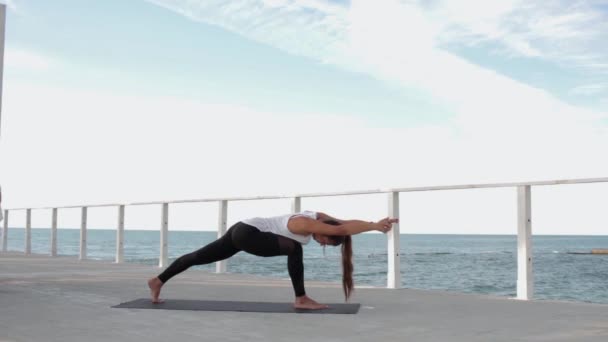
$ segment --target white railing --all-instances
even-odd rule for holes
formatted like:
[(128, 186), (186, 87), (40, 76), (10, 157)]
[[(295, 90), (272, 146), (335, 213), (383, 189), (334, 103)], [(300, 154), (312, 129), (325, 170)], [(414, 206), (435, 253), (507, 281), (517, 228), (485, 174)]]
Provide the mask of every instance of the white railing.
[[(388, 193), (388, 204), (387, 213), (389, 217), (399, 218), (399, 194), (405, 192), (512, 187), (517, 189), (517, 215), (518, 249), (517, 298), (525, 300), (531, 299), (533, 295), (533, 281), (531, 231), (532, 227), (531, 214), (531, 187), (536, 186), (608, 182), (608, 178), (594, 178), (590, 179), (561, 180), (529, 182), (421, 187), (383, 189), (326, 193), (314, 193), (290, 195), (196, 199), (168, 201), (140, 202), (125, 204), (82, 205), (72, 206), (32, 208), (15, 208), (5, 210), (5, 217), (2, 235), (2, 251), (7, 252), (7, 244), (9, 212), (19, 210), (26, 210), (25, 254), (31, 254), (31, 210), (52, 209), (51, 244), (51, 256), (57, 256), (57, 221), (58, 209), (81, 208), (80, 249), (79, 259), (86, 260), (86, 253), (87, 209), (94, 207), (118, 207), (118, 219), (115, 262), (119, 263), (124, 261), (124, 222), (126, 206), (151, 205), (160, 205), (161, 209), (159, 268), (168, 266), (168, 238), (169, 204), (188, 203), (217, 202), (219, 206), (218, 219), (218, 238), (226, 232), (228, 207), (229, 202), (252, 200), (287, 199), (292, 199), (292, 212), (300, 212), (302, 198), (339, 196)], [(388, 263), (387, 268), (387, 288), (401, 288), (400, 261), (400, 227), (397, 222), (387, 236)], [(221, 261), (216, 263), (216, 269), (218, 273), (226, 272), (226, 261)]]

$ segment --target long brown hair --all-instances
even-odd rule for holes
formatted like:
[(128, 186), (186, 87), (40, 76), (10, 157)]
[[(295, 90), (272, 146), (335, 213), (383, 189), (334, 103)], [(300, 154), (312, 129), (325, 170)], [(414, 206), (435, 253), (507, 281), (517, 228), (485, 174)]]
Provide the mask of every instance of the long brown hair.
[(345, 301), (349, 301), (348, 300), (354, 288), (353, 276), (352, 250), (352, 240), (351, 236), (344, 236), (344, 240), (342, 244), (341, 250), (342, 254), (342, 259), (343, 277), (342, 275), (343, 288), (345, 296)]
[[(352, 239), (350, 235), (345, 236), (341, 236), (331, 235), (329, 237), (333, 245), (341, 245), (342, 263), (342, 279), (343, 289), (345, 297), (345, 301), (347, 301), (351, 295), (354, 289), (353, 273), (352, 252)], [(329, 224), (334, 225), (339, 225), (340, 223), (334, 220), (326, 220), (322, 222)]]

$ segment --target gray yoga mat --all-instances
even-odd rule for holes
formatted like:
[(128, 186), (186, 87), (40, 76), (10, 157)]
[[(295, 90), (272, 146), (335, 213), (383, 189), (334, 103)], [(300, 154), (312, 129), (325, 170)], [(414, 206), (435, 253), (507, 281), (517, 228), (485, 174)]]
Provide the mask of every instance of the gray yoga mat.
[(149, 298), (144, 298), (119, 304), (111, 308), (149, 309), (172, 310), (216, 311), (258, 312), (273, 313), (299, 313), (322, 314), (356, 314), (360, 308), (360, 304), (329, 304), (329, 309), (315, 310), (306, 310), (294, 309), (291, 303), (256, 302), (238, 301), (222, 301), (169, 299), (162, 303), (158, 304), (153, 304)]

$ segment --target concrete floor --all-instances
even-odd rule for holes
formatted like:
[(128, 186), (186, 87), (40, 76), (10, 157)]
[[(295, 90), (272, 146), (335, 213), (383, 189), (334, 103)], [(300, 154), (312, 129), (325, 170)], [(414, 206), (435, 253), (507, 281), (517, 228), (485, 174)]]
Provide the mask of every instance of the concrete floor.
[[(149, 295), (145, 281), (158, 273), (159, 269), (151, 266), (93, 261), (80, 261), (71, 257), (26, 256), (20, 253), (0, 253), (0, 341), (163, 341), (316, 341), (597, 341), (608, 340), (608, 305), (546, 301), (520, 301), (507, 298), (446, 292), (405, 289), (357, 288), (351, 301), (361, 303), (362, 307), (357, 315), (325, 315), (152, 310), (114, 309), (110, 306)], [(292, 300), (292, 289), (288, 279), (271, 279), (252, 275), (216, 274), (190, 269), (172, 279), (164, 288), (162, 297), (166, 299), (198, 299), (288, 302)], [(320, 302), (340, 303), (343, 299), (340, 284), (307, 282), (307, 293)]]

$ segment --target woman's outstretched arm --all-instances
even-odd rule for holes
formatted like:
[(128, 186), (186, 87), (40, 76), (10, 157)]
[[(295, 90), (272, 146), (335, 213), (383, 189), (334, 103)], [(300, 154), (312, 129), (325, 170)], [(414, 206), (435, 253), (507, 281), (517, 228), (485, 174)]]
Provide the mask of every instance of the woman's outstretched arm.
[(369, 231), (377, 230), (386, 233), (392, 228), (392, 224), (398, 222), (398, 219), (390, 218), (385, 218), (376, 222), (370, 222), (358, 220), (350, 220), (346, 221), (342, 220), (338, 221), (340, 224), (336, 226), (324, 223), (319, 219), (319, 214), (317, 220), (316, 220), (305, 217), (296, 217), (291, 219), (288, 224), (288, 227), (290, 231), (296, 234), (310, 234), (312, 233), (326, 235), (353, 235)]
[(319, 212), (317, 212), (317, 219), (322, 221), (331, 220), (335, 221), (341, 224), (357, 222), (360, 223), (369, 223), (371, 222), (359, 220), (345, 220), (336, 218), (329, 215), (325, 213)]
[(325, 221), (326, 220), (332, 220), (337, 222), (341, 224), (352, 223), (364, 223), (362, 224), (369, 223), (374, 223), (372, 222), (360, 220), (345, 220), (336, 218), (329, 215), (325, 213), (319, 212), (317, 212), (317, 220)]

